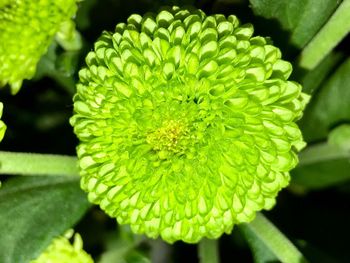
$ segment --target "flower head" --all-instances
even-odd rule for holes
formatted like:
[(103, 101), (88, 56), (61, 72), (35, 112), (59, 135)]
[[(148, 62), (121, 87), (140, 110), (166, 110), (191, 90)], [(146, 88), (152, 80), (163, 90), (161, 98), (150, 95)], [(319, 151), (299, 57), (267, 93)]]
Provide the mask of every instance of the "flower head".
[(20, 88), (23, 80), (32, 78), (35, 73), (37, 64), (42, 55), (44, 55), (52, 41), (53, 37), (60, 29), (62, 23), (70, 19), (76, 13), (76, 0), (39, 0), (35, 1), (29, 0), (4, 0), (0, 2), (0, 87), (9, 84), (15, 94)]
[(126, 23), (117, 24), (115, 32), (104, 32), (86, 59), (87, 67), (80, 71), (80, 81), (74, 101), (75, 115), (70, 120), (81, 143), (77, 149), (81, 171), (81, 186), (88, 194), (90, 201), (98, 204), (121, 224), (130, 224), (133, 231), (155, 238), (160, 235), (167, 243), (179, 240), (192, 243), (198, 242), (202, 237), (216, 238), (224, 232), (230, 232), (235, 224), (251, 221), (258, 210), (272, 208), (279, 190), (289, 183), (289, 172), (297, 163), (297, 153), (304, 145), (300, 131), (294, 121), (300, 118), (307, 99), (298, 83), (287, 81), (292, 69), (290, 63), (281, 59), (281, 52), (262, 37), (253, 37), (253, 28), (251, 24), (240, 25), (235, 16), (214, 15), (208, 16), (198, 9), (189, 10), (173, 7), (154, 14), (130, 16)]
[(30, 263), (89, 263), (93, 263), (93, 260), (90, 255), (86, 253), (83, 249), (83, 245), (81, 237), (77, 232), (74, 236), (74, 241), (72, 245), (68, 239), (72, 237), (74, 231), (68, 231), (63, 237), (59, 237), (53, 240), (53, 241), (45, 251), (36, 259), (31, 261)]

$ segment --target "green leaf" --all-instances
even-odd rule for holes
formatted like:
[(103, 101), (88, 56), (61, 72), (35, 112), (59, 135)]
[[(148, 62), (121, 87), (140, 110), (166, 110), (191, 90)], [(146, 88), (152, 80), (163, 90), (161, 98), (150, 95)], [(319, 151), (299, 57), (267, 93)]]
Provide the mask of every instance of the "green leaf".
[(340, 148), (340, 149), (348, 152), (349, 154), (350, 152), (350, 124), (345, 124), (341, 125), (332, 130), (329, 136), (328, 140), (330, 144)]
[(334, 11), (339, 3), (339, 1), (329, 0), (250, 0), (252, 8), (255, 14), (270, 19), (276, 19), (281, 25), (283, 29), (291, 32), (290, 43), (297, 47), (301, 48), (306, 45), (319, 30), (331, 15)]
[(300, 161), (298, 167), (292, 171), (292, 183), (307, 189), (320, 189), (340, 184), (346, 181), (350, 181), (350, 125), (342, 125), (330, 132), (328, 142), (314, 145), (307, 148), (299, 154), (299, 159)]
[(303, 92), (310, 94), (317, 92), (323, 82), (329, 75), (336, 66), (337, 66), (344, 56), (342, 53), (333, 52), (324, 58), (324, 60), (313, 70), (308, 72), (299, 79), (303, 87)]
[(306, 47), (304, 49), (301, 54), (299, 64), (300, 67), (306, 69), (311, 69), (315, 68), (330, 51), (337, 46), (337, 45), (350, 31), (350, 0), (344, 0), (329, 20)]
[(147, 256), (140, 252), (135, 250), (132, 250), (126, 257), (126, 263), (151, 263), (150, 259)]
[(304, 113), (304, 116), (300, 122), (300, 126), (303, 132), (305, 140), (309, 142), (317, 141), (326, 139), (330, 129), (340, 123), (346, 122), (350, 122), (350, 59), (347, 59), (336, 71), (329, 79), (317, 94), (315, 94)]
[(0, 193), (0, 227), (1, 231), (0, 240), (0, 262), (4, 263), (23, 262), (27, 262), (38, 257), (43, 250), (48, 246), (53, 238), (63, 234), (68, 229), (72, 227), (84, 214), (90, 206), (85, 195), (79, 187), (79, 179), (70, 177), (54, 177), (22, 177), (10, 179), (4, 183)]
[(331, 160), (324, 162), (316, 163), (301, 167), (298, 167), (292, 171), (292, 183), (303, 187), (310, 190), (318, 190), (329, 187), (337, 185), (350, 180), (350, 165), (348, 157), (343, 159), (337, 159)]
[(239, 225), (239, 227), (246, 239), (248, 243), (253, 251), (256, 262), (264, 262), (266, 263), (275, 261), (285, 263), (302, 263), (307, 261), (295, 246), (266, 218), (260, 213), (258, 213), (253, 221), (249, 224), (245, 223)]

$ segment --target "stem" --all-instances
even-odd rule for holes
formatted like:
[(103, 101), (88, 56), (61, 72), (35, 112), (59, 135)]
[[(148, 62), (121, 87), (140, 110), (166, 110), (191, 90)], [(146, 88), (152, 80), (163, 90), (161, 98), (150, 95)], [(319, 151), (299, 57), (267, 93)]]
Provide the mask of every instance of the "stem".
[(172, 250), (172, 246), (166, 243), (160, 239), (155, 239), (157, 240), (149, 240), (149, 242), (148, 242), (151, 246), (150, 258), (152, 263), (157, 263), (168, 262), (168, 259), (171, 258)]
[(219, 263), (218, 243), (219, 242), (215, 239), (209, 239), (203, 238), (200, 242), (198, 246), (198, 252), (200, 260), (201, 263)]
[(50, 175), (73, 176), (79, 176), (77, 161), (77, 157), (70, 156), (47, 154), (21, 153), (10, 152), (0, 151), (0, 174), (19, 175), (39, 175), (43, 176)]
[(252, 236), (256, 239), (260, 240), (281, 262), (286, 263), (306, 263), (307, 261), (295, 246), (266, 218), (260, 213), (257, 213), (256, 218), (250, 223), (241, 224), (240, 227), (247, 231)]
[(350, 30), (350, 0), (344, 0), (337, 9), (331, 17), (326, 24), (319, 32), (304, 49), (301, 54), (299, 63), (300, 67), (311, 70), (316, 67), (327, 54), (345, 37)]

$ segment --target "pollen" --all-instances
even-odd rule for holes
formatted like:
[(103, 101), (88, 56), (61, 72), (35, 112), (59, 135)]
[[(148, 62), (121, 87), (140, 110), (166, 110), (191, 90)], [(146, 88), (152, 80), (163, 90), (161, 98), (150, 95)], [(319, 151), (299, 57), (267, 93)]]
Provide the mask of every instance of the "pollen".
[(186, 145), (184, 145), (184, 140), (186, 140), (189, 134), (189, 130), (186, 124), (173, 120), (163, 122), (163, 125), (148, 135), (146, 140), (153, 148), (153, 150), (162, 152), (162, 154), (167, 152), (172, 153), (182, 153), (185, 151)]

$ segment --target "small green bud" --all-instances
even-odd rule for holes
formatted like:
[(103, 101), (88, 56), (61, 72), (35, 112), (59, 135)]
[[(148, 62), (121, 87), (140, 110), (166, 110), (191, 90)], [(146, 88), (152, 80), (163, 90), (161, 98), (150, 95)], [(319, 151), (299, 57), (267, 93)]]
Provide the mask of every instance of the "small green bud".
[(80, 80), (74, 100), (74, 115), (70, 120), (80, 141), (77, 152), (80, 162), (82, 188), (89, 193), (89, 200), (98, 205), (121, 224), (130, 224), (133, 231), (154, 238), (160, 236), (169, 243), (179, 240), (196, 244), (202, 237), (217, 238), (225, 232), (230, 233), (235, 224), (251, 221), (259, 210), (272, 208), (279, 191), (289, 183), (289, 171), (297, 165), (297, 153), (304, 145), (301, 133), (295, 122), (300, 118), (308, 98), (301, 90), (301, 85), (287, 80), (291, 72), (291, 64), (281, 59), (281, 52), (262, 37), (253, 37), (253, 25), (240, 25), (236, 16), (206, 15), (200, 10), (172, 7), (155, 14), (130, 16), (126, 24), (118, 24), (114, 32), (104, 32), (86, 59), (87, 67), (80, 71)]
[(47, 249), (36, 259), (31, 261), (30, 263), (92, 263), (94, 262), (90, 255), (86, 253), (83, 249), (83, 244), (81, 236), (77, 232), (74, 236), (74, 241), (72, 245), (69, 240), (73, 235), (73, 230), (66, 232), (65, 236), (54, 239)]

